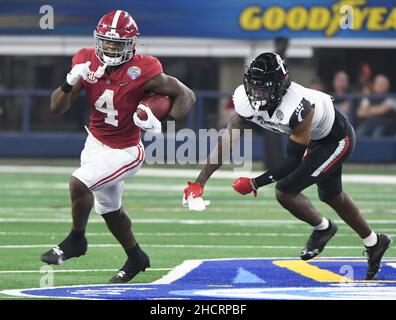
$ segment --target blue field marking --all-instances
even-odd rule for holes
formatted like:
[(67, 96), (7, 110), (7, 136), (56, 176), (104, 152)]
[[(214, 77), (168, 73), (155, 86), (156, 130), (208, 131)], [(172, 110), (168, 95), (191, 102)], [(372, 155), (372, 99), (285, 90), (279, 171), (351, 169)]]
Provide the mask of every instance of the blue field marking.
[(252, 273), (242, 268), (239, 268), (238, 271), (237, 276), (233, 279), (232, 283), (235, 284), (240, 284), (244, 283), (244, 284), (248, 283), (252, 284), (253, 283), (265, 283), (265, 281), (259, 278), (259, 277)]
[(367, 265), (366, 260), (359, 258), (321, 258), (306, 262), (291, 258), (253, 258), (245, 259), (189, 260), (178, 266), (161, 279), (149, 284), (99, 285), (92, 285), (46, 288), (6, 290), (0, 292), (4, 294), (33, 297), (85, 299), (124, 300), (172, 299), (197, 299), (201, 300), (232, 299), (295, 299), (299, 300), (310, 299), (365, 299), (391, 299), (396, 300), (396, 259), (383, 259), (382, 268), (375, 281), (363, 281)]

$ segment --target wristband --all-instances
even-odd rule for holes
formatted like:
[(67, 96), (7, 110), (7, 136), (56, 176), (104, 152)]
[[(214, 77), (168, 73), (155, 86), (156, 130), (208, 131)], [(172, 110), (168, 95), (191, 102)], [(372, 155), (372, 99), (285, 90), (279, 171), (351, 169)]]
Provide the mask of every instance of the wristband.
[(253, 191), (257, 191), (256, 182), (254, 178), (250, 179), (249, 182), (250, 186)]
[(70, 93), (72, 90), (73, 86), (72, 86), (65, 81), (62, 85), (61, 88), (61, 90), (65, 93)]

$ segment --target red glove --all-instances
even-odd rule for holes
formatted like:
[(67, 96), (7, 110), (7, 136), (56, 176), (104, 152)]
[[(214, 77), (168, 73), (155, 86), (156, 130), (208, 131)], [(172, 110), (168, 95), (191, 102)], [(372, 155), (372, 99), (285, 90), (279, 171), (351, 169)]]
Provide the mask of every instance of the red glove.
[(193, 197), (194, 198), (201, 197), (203, 194), (204, 190), (204, 186), (201, 185), (201, 184), (194, 182), (188, 181), (188, 187), (184, 189), (184, 197), (186, 201), (191, 194)]
[(253, 192), (255, 198), (257, 195), (257, 190), (254, 184), (254, 179), (249, 178), (245, 177), (241, 177), (236, 179), (235, 179), (233, 183), (233, 187), (235, 191), (240, 193), (243, 195), (249, 194), (249, 193)]

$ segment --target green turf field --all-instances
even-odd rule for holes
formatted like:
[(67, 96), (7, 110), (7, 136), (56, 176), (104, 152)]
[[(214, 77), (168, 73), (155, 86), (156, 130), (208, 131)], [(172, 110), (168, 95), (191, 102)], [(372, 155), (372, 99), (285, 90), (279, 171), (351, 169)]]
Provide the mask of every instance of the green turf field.
[[(141, 246), (150, 256), (152, 268), (134, 278), (134, 283), (145, 283), (154, 281), (169, 272), (172, 268), (188, 259), (238, 257), (297, 257), (311, 231), (310, 227), (296, 220), (275, 201), (273, 186), (269, 186), (260, 191), (257, 199), (235, 193), (231, 186), (233, 178), (210, 180), (205, 191), (205, 199), (213, 201), (205, 212), (190, 212), (181, 206), (182, 191), (188, 179), (195, 178), (188, 175), (184, 177), (159, 177), (137, 176), (127, 180), (124, 195), (124, 206), (134, 222), (133, 228)], [(60, 242), (69, 232), (71, 220), (69, 206), (68, 184), (69, 174), (16, 173), (0, 172), (0, 290), (39, 287), (43, 274), (39, 272), (43, 265), (39, 258), (41, 254)], [(101, 217), (92, 212), (87, 230), (89, 246), (86, 256), (68, 261), (63, 265), (54, 267), (54, 286), (105, 283), (125, 261), (125, 253), (108, 231)], [(344, 183), (345, 190), (356, 200), (365, 216), (377, 232), (385, 232), (394, 236), (396, 232), (396, 175), (393, 182), (379, 183)], [(363, 248), (361, 241), (344, 223), (338, 221), (339, 233), (329, 244), (322, 256), (362, 257)], [(325, 216), (339, 220), (327, 206), (319, 202), (314, 187), (305, 192)], [(385, 256), (390, 257), (396, 252), (391, 248)], [(0, 299), (16, 299), (1, 294)]]

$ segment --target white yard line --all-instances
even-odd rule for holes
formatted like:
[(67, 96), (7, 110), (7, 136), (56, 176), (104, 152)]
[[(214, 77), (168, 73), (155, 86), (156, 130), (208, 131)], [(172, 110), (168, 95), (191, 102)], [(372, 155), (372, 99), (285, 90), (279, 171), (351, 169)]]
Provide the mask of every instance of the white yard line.
[[(119, 270), (117, 269), (79, 269), (59, 270), (54, 269), (50, 271), (49, 272), (46, 268), (46, 273), (50, 272), (57, 273), (75, 273), (96, 272), (114, 272)], [(16, 274), (35, 273), (42, 273), (42, 271), (40, 270), (0, 270), (0, 274)], [(145, 271), (168, 271), (172, 270), (172, 268), (149, 268)]]
[[(16, 196), (27, 195), (39, 195), (43, 194), (43, 191), (50, 190), (62, 190), (67, 191), (70, 186), (66, 183), (46, 183), (39, 181), (27, 181), (22, 182), (6, 183), (0, 186), (3, 194)], [(168, 193), (178, 193), (181, 195), (186, 185), (181, 184), (175, 185), (171, 185), (163, 183), (134, 183), (126, 182), (124, 185), (124, 190), (134, 191), (135, 194), (139, 192), (150, 191), (160, 191), (161, 194)], [(360, 201), (360, 199), (370, 202), (373, 200), (379, 199), (383, 201), (387, 201), (387, 199), (394, 200), (395, 198), (394, 189), (386, 193), (381, 190), (370, 192), (362, 192), (354, 191), (354, 199)], [(209, 184), (205, 189), (206, 195), (213, 193), (228, 193), (232, 194), (233, 190), (231, 184), (228, 186), (214, 186)], [(260, 195), (271, 198), (268, 200), (275, 202), (273, 187), (261, 190), (260, 191)]]
[[(147, 224), (184, 224), (195, 225), (216, 224), (237, 225), (256, 226), (279, 225), (283, 226), (292, 225), (306, 226), (303, 222), (296, 220), (286, 220), (288, 219), (280, 220), (264, 220), (252, 219), (248, 220), (228, 219), (220, 219), (216, 220), (212, 219), (165, 219), (147, 218), (145, 219), (133, 219), (134, 223)], [(72, 218), (53, 218), (55, 219), (47, 218), (0, 218), (0, 222), (6, 222), (11, 223), (18, 222), (27, 223), (25, 222), (34, 223), (41, 223), (45, 222), (52, 223), (70, 223)], [(368, 222), (372, 224), (387, 225), (392, 224), (396, 225), (396, 219), (368, 219)], [(89, 223), (104, 223), (102, 219), (90, 219)], [(340, 220), (333, 220), (337, 223), (344, 223)]]
[(23, 212), (26, 211), (30, 213), (31, 212), (52, 212), (57, 211), (70, 212), (70, 208), (69, 206), (67, 207), (58, 208), (44, 207), (35, 207), (31, 208), (27, 207), (0, 207), (0, 210), (5, 211), (10, 211), (12, 212), (19, 211)]
[[(181, 244), (144, 244), (144, 247), (161, 248), (187, 248), (194, 249), (192, 248), (207, 249), (225, 249), (229, 248), (250, 249), (301, 249), (301, 246), (287, 246), (281, 245), (277, 246), (261, 245), (209, 245), (193, 244), (189, 245)], [(16, 249), (39, 248), (50, 248), (54, 244), (38, 244), (36, 245), (0, 245), (0, 249)], [(107, 248), (120, 247), (120, 244), (90, 244), (90, 248)], [(363, 245), (361, 246), (326, 246), (326, 249), (362, 249)]]
[[(38, 181), (36, 182), (30, 181), (32, 182), (24, 182), (8, 184), (4, 184), (0, 189), (3, 188), (8, 193), (9, 188), (14, 188), (14, 190), (10, 189), (12, 193), (21, 192), (25, 192), (20, 189), (25, 189), (33, 191), (37, 191), (38, 189), (47, 190), (68, 190), (70, 186), (66, 183), (46, 183)], [(164, 184), (140, 183), (125, 183), (124, 190), (145, 191), (177, 192), (182, 193), (183, 189), (187, 186), (183, 184), (175, 185)], [(210, 191), (223, 192), (228, 192), (232, 191), (232, 185), (228, 186), (210, 186)]]
[[(22, 166), (2, 165), (0, 168), (0, 173), (25, 173), (48, 174), (71, 174), (78, 167), (62, 167), (40, 166)], [(138, 171), (137, 176), (156, 177), (173, 177), (188, 178), (195, 177), (199, 174), (200, 170), (196, 169), (178, 169), (156, 168), (143, 168)], [(343, 176), (343, 182), (375, 184), (396, 184), (396, 176), (380, 175), (354, 175), (348, 174)], [(215, 172), (212, 177), (212, 179), (230, 179), (243, 175), (257, 176), (263, 172), (251, 171), (250, 172), (237, 170), (231, 171), (224, 171), (220, 170)]]
[(204, 260), (189, 260), (185, 261), (181, 264), (175, 267), (173, 270), (163, 277), (153, 282), (153, 284), (170, 284), (183, 277), (194, 269), (198, 267), (203, 261)]
[[(133, 233), (137, 236), (164, 237), (189, 237), (193, 236), (212, 237), (286, 237), (284, 238), (293, 237), (307, 237), (308, 233), (303, 231), (299, 233), (291, 233), (285, 231), (285, 233), (270, 233), (260, 232), (256, 233), (240, 232), (227, 232), (223, 233), (215, 232), (169, 232), (165, 233), (159, 232), (141, 232)], [(58, 236), (58, 233), (32, 232), (0, 232), (0, 236)], [(92, 237), (113, 237), (110, 232), (106, 233), (91, 233), (87, 232), (85, 236)], [(342, 233), (338, 232), (336, 237), (349, 237), (352, 235), (349, 233)], [(391, 236), (396, 236), (396, 234), (391, 234), (387, 234)], [(383, 228), (380, 230), (384, 232)], [(393, 228), (392, 231), (396, 231)]]

